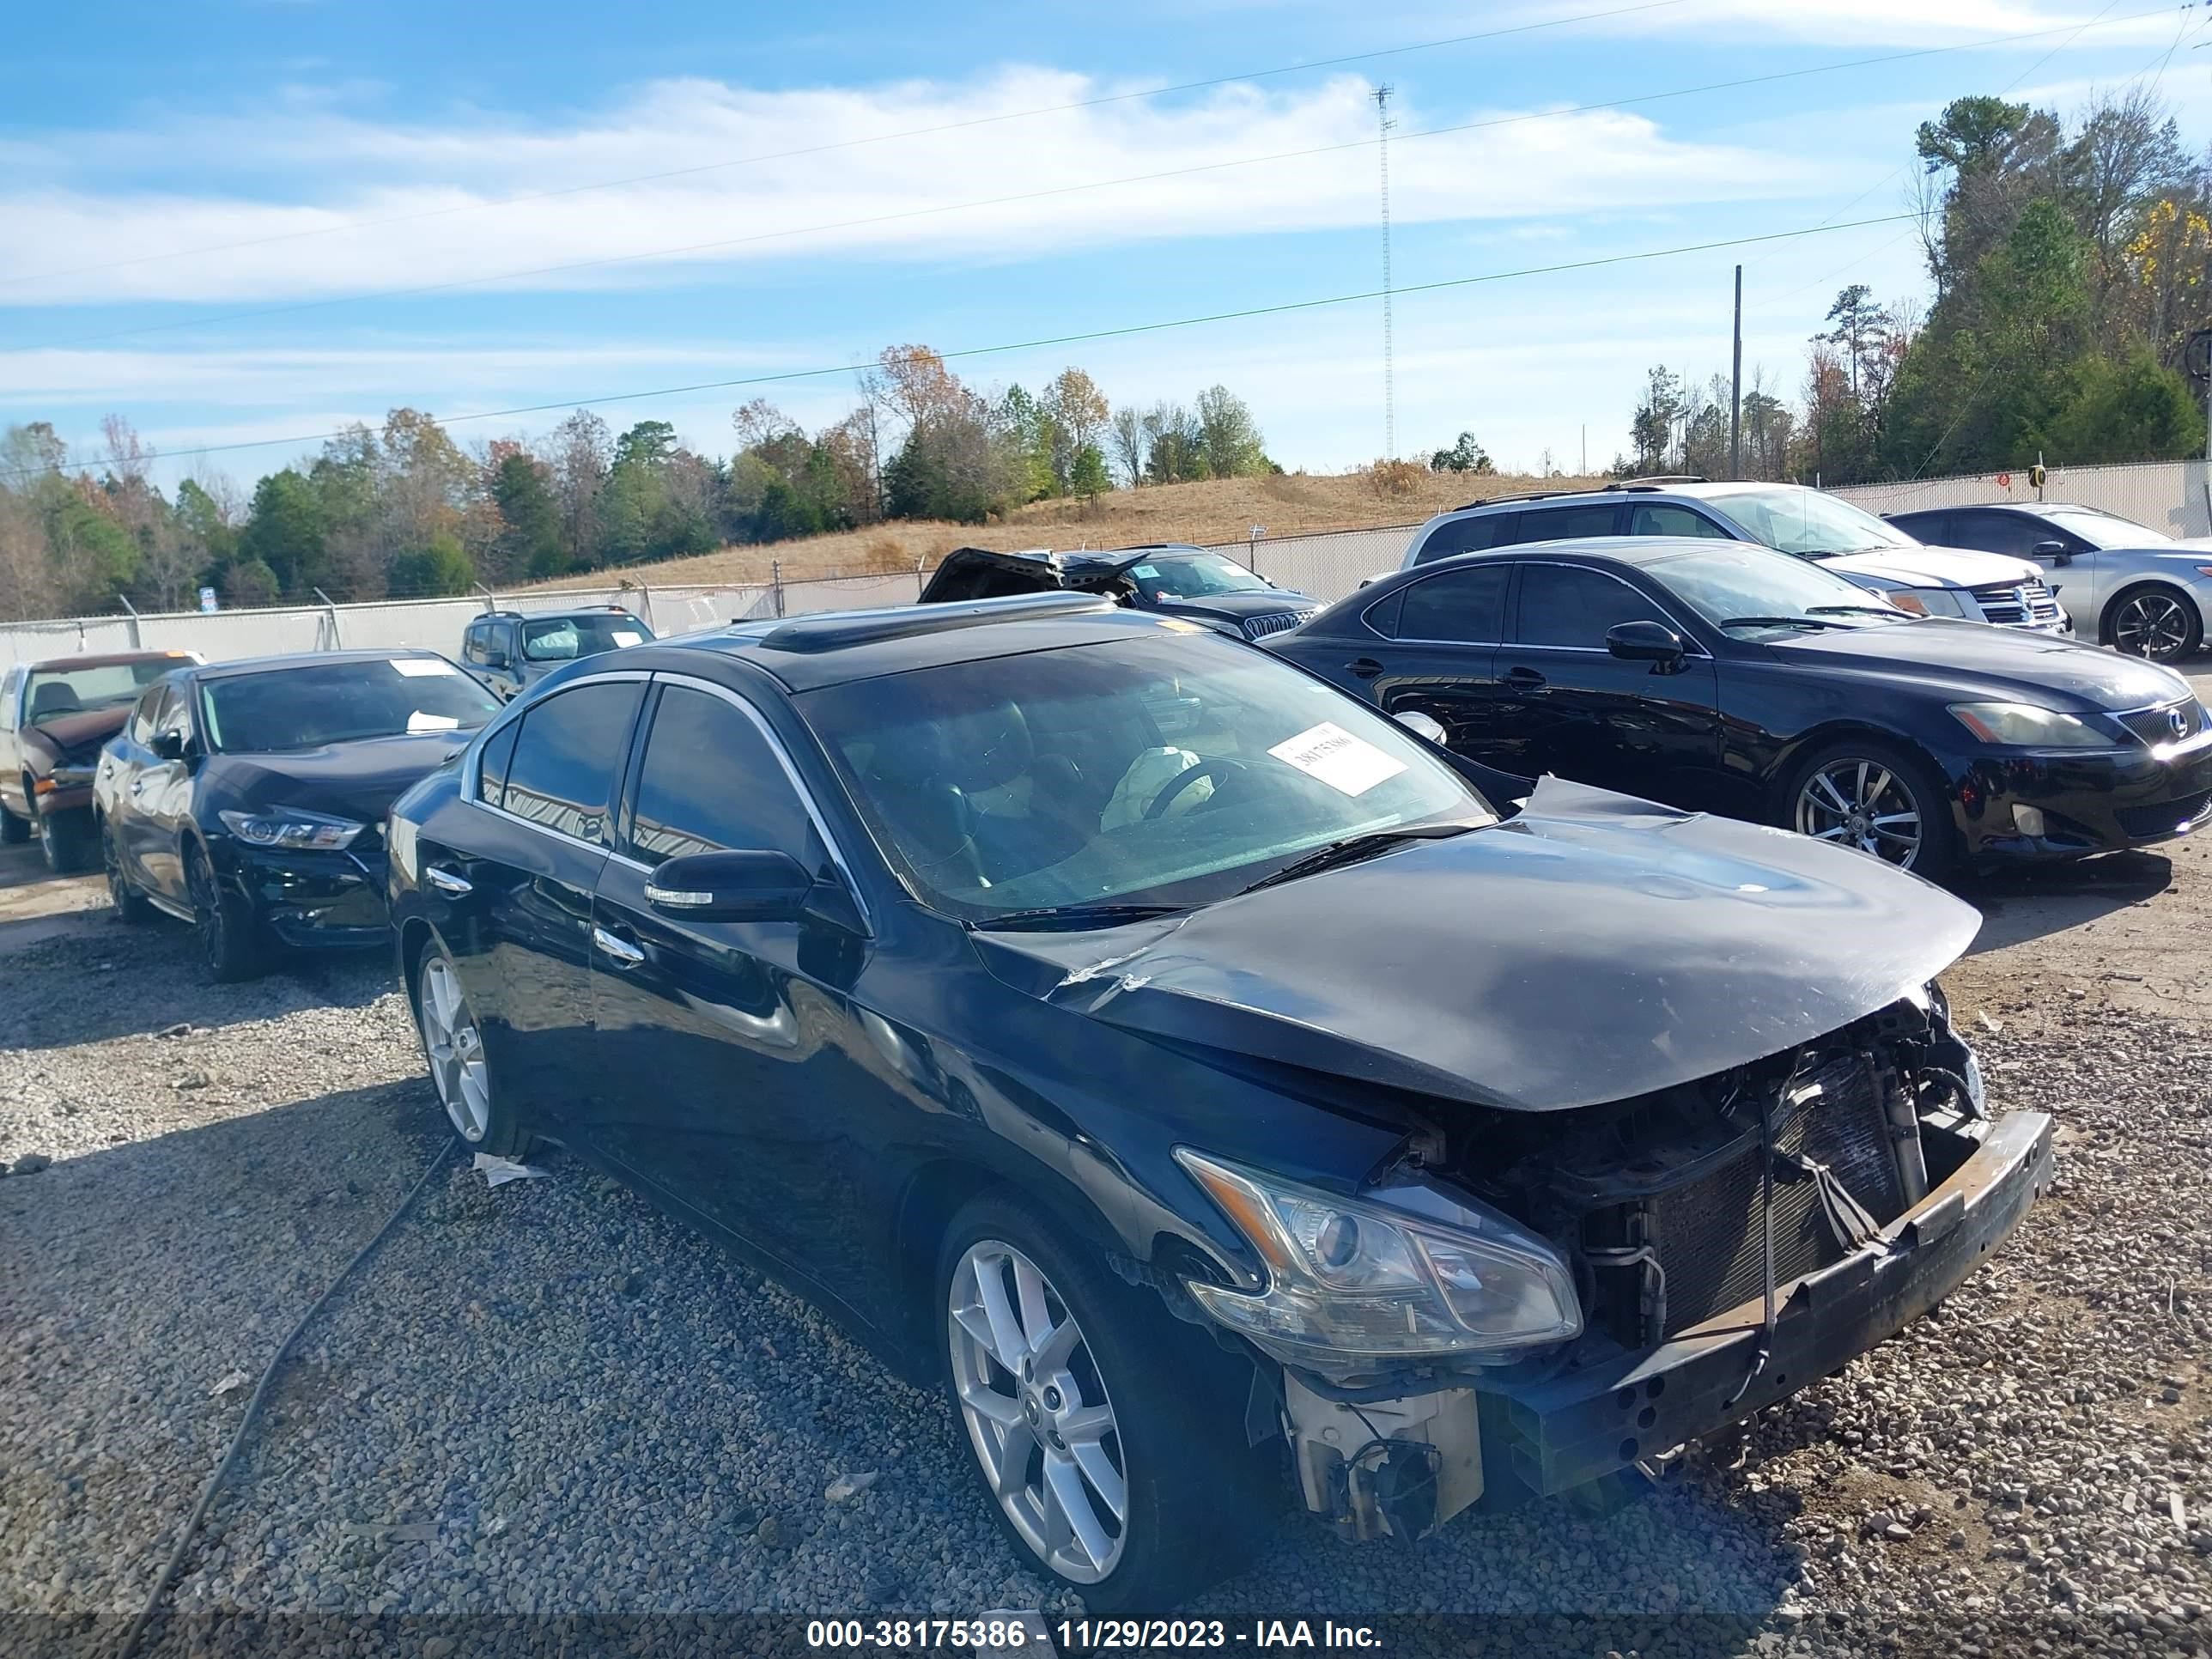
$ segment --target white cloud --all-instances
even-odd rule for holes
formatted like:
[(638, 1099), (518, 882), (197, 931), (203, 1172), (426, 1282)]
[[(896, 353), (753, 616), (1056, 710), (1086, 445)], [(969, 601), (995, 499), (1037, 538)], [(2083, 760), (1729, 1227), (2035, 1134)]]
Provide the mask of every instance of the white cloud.
[[(20, 185), (0, 192), (0, 304), (58, 306), (151, 300), (231, 305), (283, 302), (451, 283), (568, 291), (663, 281), (737, 263), (804, 258), (993, 258), (1174, 237), (1309, 230), (1370, 223), (1375, 211), (1374, 118), (1364, 79), (1344, 76), (1297, 91), (1230, 86), (1181, 101), (1136, 100), (981, 125), (976, 118), (1069, 103), (1115, 91), (1080, 76), (1007, 69), (965, 84), (764, 93), (702, 79), (655, 82), (608, 112), (557, 127), (469, 114), (437, 127), (382, 123), (302, 98), (229, 119), (179, 121), (15, 156)], [(1423, 138), (1421, 130), (1528, 112), (1403, 106), (1392, 157), (1393, 210), (1401, 221), (1504, 220), (1584, 210), (1628, 198), (1647, 206), (1794, 194), (1808, 185), (1811, 165), (1740, 146), (1674, 141), (1640, 114), (1570, 113)], [(616, 189), (580, 188), (599, 180), (802, 149), (768, 165), (720, 167)], [(163, 173), (200, 171), (224, 184), (194, 193), (151, 193), (128, 182), (157, 163)], [(959, 122), (957, 130), (852, 146), (855, 138)], [(1293, 161), (1232, 166), (1259, 155), (1316, 150)], [(1070, 191), (1068, 185), (1127, 177), (1132, 183)], [(538, 276), (500, 276), (550, 266), (583, 267)]]

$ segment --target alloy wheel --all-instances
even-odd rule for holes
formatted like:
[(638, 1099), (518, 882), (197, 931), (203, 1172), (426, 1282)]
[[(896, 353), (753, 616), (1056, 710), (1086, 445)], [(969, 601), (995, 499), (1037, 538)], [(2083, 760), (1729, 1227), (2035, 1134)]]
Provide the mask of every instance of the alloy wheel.
[(186, 888), (204, 957), (211, 969), (220, 973), (226, 959), (228, 919), (215, 885), (213, 876), (203, 856), (189, 854), (186, 860)]
[(1127, 1534), (1127, 1478), (1115, 1414), (1083, 1332), (1065, 1302), (1030, 1260), (1009, 1244), (985, 1238), (966, 1250), (951, 1277), (947, 1318), (953, 1381), (975, 1452), (1012, 1528), (1056, 1575), (1077, 1583), (1095, 1583), (1108, 1577), (1121, 1557)]
[(1841, 757), (1818, 768), (1802, 784), (1796, 804), (1795, 827), (1802, 835), (1857, 848), (1909, 870), (1921, 856), (1924, 831), (1918, 802), (1904, 780), (1890, 766), (1863, 757)]
[(434, 1086), (452, 1122), (465, 1140), (474, 1143), (483, 1139), (490, 1123), (489, 1080), (478, 1030), (452, 964), (441, 952), (433, 952), (424, 963), (419, 990), (421, 1030)]
[(2122, 653), (2164, 662), (2181, 655), (2188, 645), (2191, 620), (2182, 601), (2171, 594), (2152, 592), (2136, 594), (2122, 605), (2113, 617), (2112, 630), (2114, 644)]

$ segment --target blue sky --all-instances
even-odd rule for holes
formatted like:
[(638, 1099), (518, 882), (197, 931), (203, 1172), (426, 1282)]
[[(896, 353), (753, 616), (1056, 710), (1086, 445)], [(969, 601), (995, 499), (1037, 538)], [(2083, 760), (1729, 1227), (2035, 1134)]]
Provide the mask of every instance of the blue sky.
[[(2069, 111), (2094, 88), (2155, 77), (2197, 147), (2212, 137), (2206, 9), (2127, 0), (1681, 0), (1547, 28), (1275, 75), (1253, 72), (1611, 10), (1624, 0), (1350, 7), (1200, 0), (1096, 6), (740, 5), (202, 0), (192, 5), (86, 3), (11, 19), (0, 124), (0, 424), (46, 418), (85, 453), (112, 410), (170, 456), (164, 475), (214, 467), (245, 483), (313, 445), (283, 442), (195, 459), (178, 452), (313, 434), (408, 403), (440, 415), (591, 402), (615, 425), (665, 417), (699, 448), (726, 453), (732, 407), (763, 394), (811, 426), (839, 417), (854, 401), (849, 375), (613, 402), (615, 394), (851, 363), (895, 341), (957, 349), (1363, 292), (1381, 281), (1371, 85), (1394, 85), (1395, 279), (1401, 287), (1904, 213), (1914, 125), (1959, 94), (2005, 90)], [(1650, 362), (1705, 374), (1727, 368), (1730, 266), (1746, 263), (1746, 374), (1794, 395), (1808, 335), (1842, 284), (1863, 280), (1887, 300), (1925, 297), (1912, 227), (1896, 222), (1751, 246), (1405, 295), (1396, 304), (1398, 450), (1424, 454), (1468, 427), (1506, 465), (1610, 459)], [(1218, 380), (1246, 396), (1285, 465), (1338, 471), (1383, 451), (1380, 306), (1373, 301), (963, 361), (971, 380), (1036, 386), (1074, 362), (1119, 403), (1191, 395)], [(1602, 110), (1574, 107), (1933, 48), (1967, 48)], [(465, 441), (544, 430), (558, 412), (455, 424)]]

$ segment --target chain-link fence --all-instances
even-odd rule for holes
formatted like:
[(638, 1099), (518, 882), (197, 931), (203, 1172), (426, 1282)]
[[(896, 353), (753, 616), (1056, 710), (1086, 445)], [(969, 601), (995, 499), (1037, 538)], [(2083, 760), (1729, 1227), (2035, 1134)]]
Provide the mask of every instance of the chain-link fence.
[[(2068, 502), (2117, 514), (2175, 538), (2212, 536), (2212, 484), (2205, 461), (2191, 461), (2049, 468), (2039, 497), (2050, 502)], [(1895, 483), (1877, 483), (1839, 488), (1835, 493), (1876, 514), (1891, 514), (1944, 507), (2002, 502), (2033, 506), (2039, 495), (2027, 467), (2008, 471)]]
[[(664, 636), (762, 617), (903, 605), (916, 601), (924, 577), (921, 571), (859, 574), (785, 580), (773, 562), (765, 581), (700, 586), (635, 583), (465, 598), (277, 607), (219, 612), (106, 616), (0, 623), (0, 665), (56, 655), (139, 648), (190, 649), (210, 660), (342, 647), (421, 647), (458, 654), (464, 628), (489, 605), (534, 613), (594, 604), (618, 604), (633, 610)], [(2041, 496), (2106, 510), (2176, 538), (2212, 536), (2212, 479), (2203, 461), (2050, 469)], [(1397, 568), (1417, 525), (1395, 526), (1222, 544), (1217, 549), (1280, 586), (1331, 602), (1355, 590), (1364, 579)], [(1846, 487), (1834, 492), (1880, 514), (1996, 501), (2033, 502), (2038, 494), (2023, 469), (2014, 472)]]

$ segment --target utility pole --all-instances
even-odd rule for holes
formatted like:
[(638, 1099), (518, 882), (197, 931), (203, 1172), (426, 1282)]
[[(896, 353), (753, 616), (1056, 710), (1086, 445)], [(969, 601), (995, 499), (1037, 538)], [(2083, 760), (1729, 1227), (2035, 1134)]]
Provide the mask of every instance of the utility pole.
[(1395, 124), (1387, 112), (1394, 88), (1386, 82), (1376, 88), (1372, 94), (1378, 113), (1378, 145), (1382, 268), (1383, 380), (1386, 440), (1384, 459), (1395, 459), (1392, 267), (1388, 137)]
[(1729, 462), (1729, 477), (1732, 481), (1741, 479), (1741, 330), (1743, 266), (1740, 263), (1735, 266), (1735, 289), (1732, 356)]

